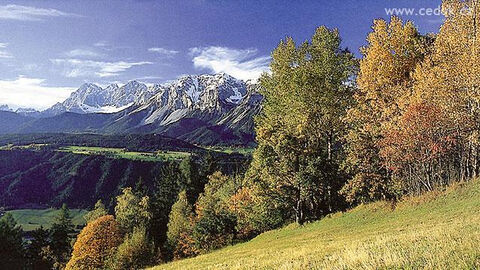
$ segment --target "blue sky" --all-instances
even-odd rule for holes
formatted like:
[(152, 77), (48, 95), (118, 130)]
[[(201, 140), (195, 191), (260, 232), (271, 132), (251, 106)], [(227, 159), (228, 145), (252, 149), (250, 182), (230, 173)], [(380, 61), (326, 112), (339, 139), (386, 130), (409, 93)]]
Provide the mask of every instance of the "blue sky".
[[(159, 1), (139, 0), (105, 1), (97, 0), (65, 1), (61, 0), (0, 1), (0, 104), (7, 104), (13, 107), (31, 107), (42, 109), (64, 99), (84, 82), (92, 82), (104, 85), (112, 82), (123, 83), (135, 79), (148, 83), (161, 83), (173, 80), (184, 74), (191, 74), (225, 72), (240, 79), (254, 79), (267, 69), (270, 53), (282, 38), (291, 35), (298, 43), (309, 38), (317, 26), (324, 25), (338, 28), (343, 39), (344, 46), (349, 48), (359, 56), (359, 47), (365, 44), (365, 39), (374, 18), (389, 18), (384, 8), (437, 8), (441, 0), (357, 0), (335, 1), (328, 0), (306, 1), (242, 1), (225, 0)], [(400, 16), (414, 20), (421, 32), (437, 32), (443, 16), (418, 16)]]

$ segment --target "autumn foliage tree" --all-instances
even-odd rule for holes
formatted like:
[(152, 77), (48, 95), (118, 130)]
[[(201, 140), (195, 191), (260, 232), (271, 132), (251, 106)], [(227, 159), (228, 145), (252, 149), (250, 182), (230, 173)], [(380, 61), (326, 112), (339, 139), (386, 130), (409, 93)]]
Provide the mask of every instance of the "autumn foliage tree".
[(380, 154), (382, 150), (379, 144), (391, 128), (396, 126), (399, 118), (408, 105), (408, 100), (411, 95), (414, 82), (413, 73), (418, 64), (422, 62), (425, 57), (429, 52), (429, 47), (432, 41), (430, 37), (420, 35), (412, 22), (403, 23), (398, 17), (392, 17), (390, 22), (383, 20), (375, 20), (371, 32), (367, 38), (368, 45), (362, 49), (363, 59), (360, 60), (360, 68), (357, 80), (357, 90), (354, 96), (356, 102), (354, 107), (349, 110), (346, 120), (350, 126), (346, 137), (347, 143), (347, 155), (345, 161), (345, 166), (352, 177), (342, 191), (349, 202), (364, 202), (379, 199), (390, 198), (395, 195), (395, 189), (390, 177), (390, 172)]
[(471, 179), (479, 174), (478, 161), (479, 157), (480, 105), (478, 43), (479, 26), (478, 0), (467, 1), (447, 0), (441, 5), (446, 19), (423, 61), (416, 68), (413, 73), (413, 85), (410, 97), (402, 99), (406, 105), (399, 118), (386, 129), (380, 142), (380, 154), (385, 165), (391, 169), (392, 175), (402, 186), (403, 192), (418, 193), (446, 185), (454, 181)]
[(113, 253), (116, 247), (118, 247), (122, 242), (122, 235), (119, 223), (115, 220), (113, 216), (103, 216), (87, 224), (87, 226), (79, 234), (73, 250), (72, 256), (65, 269), (103, 269), (106, 261)]
[(410, 104), (399, 120), (396, 126), (385, 132), (385, 138), (379, 143), (382, 149), (381, 156), (389, 170), (393, 172), (393, 177), (398, 179), (399, 188), (418, 194), (425, 190), (430, 191), (439, 186), (447, 185), (446, 181), (445, 174), (450, 172), (441, 167), (444, 163), (448, 164), (452, 152), (455, 148), (456, 142), (456, 137), (451, 133), (454, 123), (442, 109), (434, 104), (429, 104), (427, 101), (423, 102)]

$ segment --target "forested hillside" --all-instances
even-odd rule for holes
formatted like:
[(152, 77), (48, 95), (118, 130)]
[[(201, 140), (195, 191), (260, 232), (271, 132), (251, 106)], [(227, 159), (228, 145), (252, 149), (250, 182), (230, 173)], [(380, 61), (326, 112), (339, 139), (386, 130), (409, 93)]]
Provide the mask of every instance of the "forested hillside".
[[(174, 160), (152, 162), (121, 158), (115, 158), (103, 155), (84, 155), (52, 150), (43, 151), (21, 150), (2, 150), (0, 154), (0, 206), (8, 209), (60, 207), (64, 203), (73, 208), (87, 209), (93, 207), (97, 200), (102, 200), (107, 206), (114, 207), (114, 199), (126, 187), (133, 187), (140, 185), (144, 189), (151, 191), (159, 184), (172, 175), (180, 182), (182, 178), (180, 168), (180, 161)], [(190, 157), (187, 161), (200, 166), (210, 166), (209, 170), (220, 170), (226, 173), (234, 173), (242, 170), (248, 160), (238, 156), (229, 160), (227, 155), (214, 156), (207, 154), (202, 157)], [(177, 186), (176, 182), (171, 184)]]

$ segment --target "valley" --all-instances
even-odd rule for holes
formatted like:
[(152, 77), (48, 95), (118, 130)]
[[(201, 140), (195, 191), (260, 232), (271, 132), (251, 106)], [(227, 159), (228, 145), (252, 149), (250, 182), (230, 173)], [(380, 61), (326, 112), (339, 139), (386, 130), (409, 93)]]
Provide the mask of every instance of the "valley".
[[(14, 137), (24, 143), (18, 145), (10, 143), (0, 146), (0, 206), (8, 209), (60, 207), (63, 203), (67, 203), (70, 207), (86, 209), (93, 206), (96, 201), (100, 199), (108, 204), (116, 197), (124, 186), (135, 186), (140, 179), (148, 190), (153, 188), (156, 181), (161, 181), (162, 175), (173, 173), (177, 170), (180, 163), (187, 158), (200, 165), (209, 161), (217, 169), (229, 174), (234, 173), (242, 168), (250, 159), (249, 151), (239, 148), (220, 151), (209, 150), (191, 145), (169, 144), (169, 147), (154, 146), (137, 141), (127, 147), (119, 148), (115, 139), (103, 136), (102, 146), (90, 146), (96, 143), (92, 141), (85, 146), (80, 143), (82, 136), (78, 135), (74, 138), (66, 139), (62, 136), (51, 135), (37, 139), (30, 137)], [(7, 137), (3, 137), (3, 143), (10, 142)], [(69, 145), (72, 141), (77, 141), (77, 145)], [(62, 138), (66, 141), (57, 140), (53, 138)], [(122, 140), (124, 146), (126, 141)]]

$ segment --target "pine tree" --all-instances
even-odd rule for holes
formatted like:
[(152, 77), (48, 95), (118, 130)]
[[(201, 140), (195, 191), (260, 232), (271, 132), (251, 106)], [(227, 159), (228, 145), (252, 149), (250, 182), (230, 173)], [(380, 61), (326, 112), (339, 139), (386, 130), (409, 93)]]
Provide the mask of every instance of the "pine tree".
[(26, 253), (28, 257), (28, 264), (27, 268), (43, 270), (43, 269), (47, 270), (52, 268), (51, 262), (45, 259), (42, 253), (42, 250), (50, 245), (49, 231), (45, 229), (41, 225), (41, 227), (35, 230), (31, 234), (32, 239), (27, 247)]
[(21, 227), (17, 225), (17, 223), (13, 217), (10, 213), (6, 213), (3, 217), (0, 218), (0, 265), (5, 269), (22, 269), (24, 265), (23, 247), (22, 236), (23, 231)]
[(50, 255), (53, 259), (55, 268), (63, 268), (68, 261), (72, 250), (71, 242), (72, 242), (74, 230), (74, 226), (72, 222), (72, 218), (69, 210), (66, 204), (63, 204), (61, 209), (52, 226), (50, 232), (51, 243), (49, 247), (51, 251), (51, 255)]

